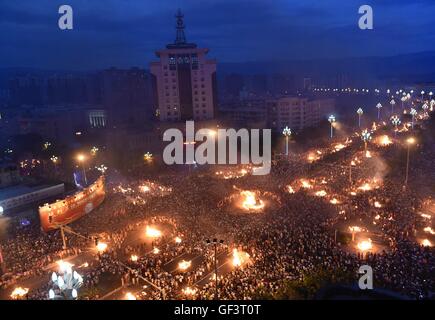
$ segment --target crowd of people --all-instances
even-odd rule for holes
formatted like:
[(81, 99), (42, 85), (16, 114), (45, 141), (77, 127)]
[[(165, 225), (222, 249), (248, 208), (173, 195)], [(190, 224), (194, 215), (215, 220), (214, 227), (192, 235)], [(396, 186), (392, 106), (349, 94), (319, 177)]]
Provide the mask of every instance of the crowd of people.
[[(287, 282), (302, 283), (309, 275), (322, 270), (339, 279), (339, 273), (349, 275), (346, 283), (352, 285), (358, 282), (358, 268), (365, 263), (373, 268), (376, 288), (383, 288), (413, 299), (433, 298), (435, 260), (433, 248), (421, 245), (419, 238), (428, 222), (417, 214), (423, 203), (430, 196), (420, 192), (424, 181), (403, 188), (403, 174), (388, 163), (401, 152), (398, 146), (382, 147), (371, 146), (371, 154), (369, 158), (356, 141), (342, 150), (313, 162), (306, 161), (308, 155), (302, 154), (289, 160), (274, 161), (271, 174), (267, 176), (242, 175), (236, 178), (225, 179), (216, 174), (213, 168), (179, 172), (161, 173), (152, 176), (137, 169), (122, 181), (111, 181), (109, 172), (106, 200), (102, 206), (71, 225), (74, 230), (86, 236), (95, 235), (109, 244), (105, 252), (95, 252), (94, 258), (84, 270), (83, 298), (94, 299), (103, 297), (105, 293), (98, 290), (102, 284), (114, 282), (115, 286), (142, 284), (136, 296), (145, 299), (212, 299), (217, 295), (219, 299), (251, 299), (261, 297), (265, 292), (270, 297), (278, 297)], [(5, 291), (17, 284), (22, 278), (47, 275), (47, 265), (65, 257), (95, 250), (86, 238), (68, 236), (68, 250), (63, 250), (60, 232), (42, 233), (34, 220), (29, 226), (21, 226), (14, 222), (10, 223), (8, 234), (0, 246), (8, 268), (0, 281), (0, 288)], [(233, 201), (232, 195), (240, 190), (257, 190), (267, 205), (260, 211), (245, 211)], [(434, 155), (433, 145), (430, 149), (415, 155), (421, 166), (411, 169), (411, 178), (431, 170), (432, 162), (425, 159)], [(163, 231), (162, 236), (147, 242), (134, 235), (148, 225), (158, 226)], [(47, 280), (43, 285), (31, 289), (28, 295), (29, 299), (45, 299), (51, 283)], [(240, 265), (227, 265), (234, 247), (250, 257)], [(144, 180), (156, 182), (165, 192), (148, 194), (139, 190)], [(187, 256), (196, 262), (183, 271), (173, 267), (171, 263)], [(370, 238), (375, 246), (366, 252), (356, 249), (356, 242), (363, 237)], [(365, 230), (353, 241), (347, 228), (352, 225), (359, 225)], [(216, 258), (212, 247), (205, 240), (214, 238), (225, 240), (218, 245)], [(300, 187), (301, 178), (309, 181), (310, 187)], [(349, 165), (357, 157), (361, 160), (352, 170)], [(372, 184), (365, 190), (358, 189), (365, 182)], [(214, 258), (218, 260), (218, 274), (216, 278)], [(315, 191), (325, 191), (317, 196)], [(304, 298), (314, 298), (305, 294)]]

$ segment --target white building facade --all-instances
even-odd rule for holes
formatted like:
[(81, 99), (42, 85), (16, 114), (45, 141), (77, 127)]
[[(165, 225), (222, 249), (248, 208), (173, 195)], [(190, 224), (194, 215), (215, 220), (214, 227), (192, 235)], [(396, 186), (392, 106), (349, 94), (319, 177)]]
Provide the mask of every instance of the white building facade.
[(274, 99), (266, 101), (266, 105), (268, 118), (268, 126), (275, 131), (282, 131), (287, 126), (295, 131), (300, 131), (300, 130), (318, 125), (322, 120), (326, 120), (329, 115), (335, 111), (335, 99), (321, 99), (309, 100), (308, 98), (298, 97), (281, 97), (283, 98)]

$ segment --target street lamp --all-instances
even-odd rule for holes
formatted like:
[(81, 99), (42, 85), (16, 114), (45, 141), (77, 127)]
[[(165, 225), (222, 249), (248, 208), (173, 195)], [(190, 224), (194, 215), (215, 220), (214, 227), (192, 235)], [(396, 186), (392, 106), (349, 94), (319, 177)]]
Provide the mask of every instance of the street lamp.
[(334, 124), (336, 121), (336, 119), (334, 115), (330, 115), (328, 118), (328, 120), (330, 123), (330, 137), (333, 138), (333, 128)]
[(151, 162), (153, 158), (153, 156), (150, 152), (146, 152), (143, 157), (146, 162)]
[(362, 132), (361, 137), (365, 145), (365, 150), (367, 150), (367, 145), (368, 141), (370, 141), (372, 137), (371, 138), (371, 133), (366, 129)]
[(425, 91), (421, 91), (421, 98), (423, 102)]
[(54, 166), (54, 174), (56, 174), (57, 169), (58, 157), (53, 155), (50, 159), (52, 162)]
[(106, 171), (108, 168), (103, 164), (99, 165), (101, 166), (96, 166), (95, 169), (96, 169), (102, 173), (104, 175)]
[(410, 113), (412, 116), (412, 129), (414, 129), (414, 125), (415, 117), (417, 114), (417, 113), (416, 109), (412, 108), (411, 109)]
[(358, 117), (358, 122), (360, 128), (361, 126), (361, 117), (363, 114), (363, 109), (361, 108), (360, 107), (357, 111)]
[(427, 109), (428, 111), (429, 107), (425, 102), (422, 106), (422, 108), (425, 114), (427, 114)]
[(43, 149), (46, 150), (51, 146), (51, 143), (49, 142), (45, 142), (43, 145)]
[(214, 248), (214, 256), (215, 282), (215, 300), (218, 300), (218, 276), (217, 257), (217, 247), (218, 245), (222, 245), (224, 242), (224, 240), (219, 240), (215, 238), (213, 240), (207, 239), (206, 241), (206, 245), (212, 245)]
[(286, 141), (286, 156), (288, 156), (288, 145), (289, 137), (290, 137), (292, 133), (291, 129), (287, 126), (283, 129), (282, 133), (285, 137)]
[(376, 106), (376, 107), (378, 110), (378, 120), (380, 120), (380, 112), (382, 107), (383, 107), (381, 103), (378, 103)]
[(53, 272), (51, 278), (51, 282), (53, 283), (54, 287), (50, 289), (48, 294), (50, 299), (52, 300), (56, 299), (61, 300), (73, 300), (77, 299), (78, 295), (78, 289), (83, 285), (83, 279), (81, 275), (75, 271), (73, 271), (71, 267), (68, 267), (63, 274), (64, 275), (59, 275)]
[(401, 121), (399, 117), (397, 116), (393, 116), (391, 119), (392, 123), (395, 127), (395, 136), (397, 136), (398, 127), (401, 123)]
[(86, 159), (85, 155), (81, 154), (78, 154), (77, 156), (77, 160), (80, 164), (81, 163), (84, 176), (85, 184), (86, 185), (88, 184), (87, 179), (85, 167), (84, 163)]
[(407, 146), (407, 157), (406, 170), (405, 185), (406, 187), (408, 183), (409, 171), (410, 153), (410, 147), (415, 144), (416, 141), (414, 137), (411, 137), (406, 140)]
[(394, 106), (396, 103), (394, 99), (393, 98), (390, 102), (390, 104), (392, 108), (391, 112), (394, 113)]

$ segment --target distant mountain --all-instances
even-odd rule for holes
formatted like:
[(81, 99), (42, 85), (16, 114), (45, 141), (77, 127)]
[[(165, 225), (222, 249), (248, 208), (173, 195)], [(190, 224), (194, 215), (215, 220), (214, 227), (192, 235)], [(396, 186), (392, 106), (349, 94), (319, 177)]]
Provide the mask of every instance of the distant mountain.
[[(339, 75), (350, 79), (354, 82), (361, 80), (366, 82), (373, 81), (409, 83), (424, 82), (435, 82), (435, 51), (424, 52), (398, 55), (386, 57), (355, 57), (331, 59), (298, 60), (280, 61), (252, 61), (237, 63), (230, 63), (218, 62), (218, 76), (225, 76), (226, 74), (237, 73), (248, 75), (259, 74), (288, 74), (297, 77), (311, 77), (318, 80), (326, 79), (330, 79)], [(43, 70), (35, 68), (0, 68), (0, 88), (5, 86), (9, 78), (16, 76), (29, 74), (43, 76), (58, 74), (79, 74), (84, 72), (71, 71), (67, 70)], [(96, 70), (89, 70), (90, 73)]]
[(408, 54), (385, 57), (361, 57), (334, 59), (299, 60), (281, 61), (254, 61), (243, 63), (218, 63), (218, 70), (220, 74), (240, 73), (243, 74), (265, 74), (284, 73), (316, 78), (321, 77), (328, 77), (340, 74), (345, 74), (353, 78), (370, 78), (379, 80), (388, 79), (407, 80), (408, 76), (415, 81), (431, 81), (435, 82), (435, 51)]

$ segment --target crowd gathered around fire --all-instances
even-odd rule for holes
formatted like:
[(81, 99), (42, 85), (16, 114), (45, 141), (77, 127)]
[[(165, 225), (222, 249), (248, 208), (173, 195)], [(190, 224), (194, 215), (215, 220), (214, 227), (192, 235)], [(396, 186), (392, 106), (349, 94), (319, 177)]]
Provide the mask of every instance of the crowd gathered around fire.
[[(368, 153), (355, 135), (343, 143), (343, 147), (332, 147), (330, 155), (323, 157), (327, 150), (313, 150), (288, 159), (275, 160), (269, 176), (253, 176), (249, 167), (233, 166), (217, 171), (213, 168), (151, 175), (138, 169), (130, 172), (122, 182), (108, 178), (106, 199), (102, 206), (71, 225), (74, 230), (86, 237), (67, 236), (68, 249), (63, 250), (59, 230), (42, 234), (36, 220), (25, 226), (14, 220), (10, 222), (7, 238), (0, 243), (7, 269), (0, 279), (0, 289), (9, 292), (24, 279), (38, 276), (47, 278), (43, 285), (30, 289), (26, 296), (30, 299), (48, 299), (49, 275), (46, 266), (65, 258), (91, 252), (93, 257), (85, 266), (74, 266), (83, 276), (82, 297), (90, 299), (102, 298), (104, 294), (97, 289), (104, 282), (117, 282), (117, 286), (140, 288), (128, 296), (137, 299), (231, 299), (280, 298), (284, 289), (289, 283), (302, 284), (310, 275), (324, 272), (351, 285), (358, 284), (358, 267), (366, 263), (373, 268), (375, 287), (391, 290), (405, 297), (419, 299), (432, 298), (435, 286), (435, 259), (433, 247), (432, 217), (422, 209), (435, 205), (423, 189), (425, 182), (411, 182), (404, 188), (402, 164), (390, 164), (403, 151), (401, 145), (404, 135), (399, 135), (389, 146), (370, 144)], [(432, 174), (435, 151), (433, 144), (415, 152), (414, 159), (419, 163), (411, 168), (410, 179), (424, 179), (424, 174)], [(89, 237), (95, 235), (108, 246), (97, 251)], [(314, 298), (306, 291), (295, 291), (293, 298)], [(205, 240), (214, 238), (224, 241), (216, 243), (216, 258), (213, 247)], [(312, 153), (323, 156), (313, 159)], [(217, 278), (215, 274), (215, 261), (218, 268)]]

